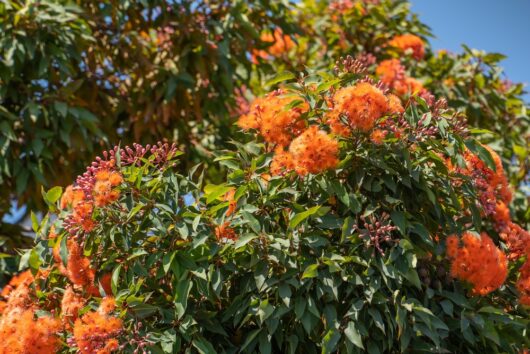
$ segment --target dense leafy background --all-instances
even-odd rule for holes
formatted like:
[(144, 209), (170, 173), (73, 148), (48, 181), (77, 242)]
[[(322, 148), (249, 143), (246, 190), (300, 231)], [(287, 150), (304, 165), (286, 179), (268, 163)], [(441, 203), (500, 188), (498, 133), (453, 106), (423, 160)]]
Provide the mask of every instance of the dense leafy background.
[[(90, 1), (7, 1), (0, 4), (0, 124), (2, 128), (0, 163), (0, 177), (5, 187), (2, 192), (2, 214), (8, 209), (10, 197), (15, 197), (32, 208), (42, 206), (40, 199), (33, 196), (40, 194), (41, 186), (66, 185), (91, 161), (95, 153), (108, 146), (109, 142), (155, 142), (163, 138), (178, 141), (190, 161), (209, 158), (208, 150), (227, 139), (229, 110), (234, 108), (234, 92), (248, 80), (251, 64), (248, 52), (251, 47), (263, 45), (258, 34), (266, 29), (286, 23), (286, 3), (265, 1), (228, 3), (221, 1), (204, 2), (188, 1), (112, 2)], [(261, 67), (253, 66), (257, 73)]]

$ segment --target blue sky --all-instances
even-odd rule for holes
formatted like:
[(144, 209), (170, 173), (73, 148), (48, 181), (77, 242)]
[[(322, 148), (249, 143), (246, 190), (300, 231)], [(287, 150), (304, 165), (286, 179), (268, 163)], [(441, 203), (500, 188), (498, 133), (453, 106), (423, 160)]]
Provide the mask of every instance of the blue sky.
[[(509, 57), (501, 63), (509, 79), (513, 81), (526, 83), (526, 91), (530, 91), (530, 0), (411, 0), (413, 11), (419, 14), (420, 20), (430, 26), (436, 38), (431, 42), (434, 49), (446, 49), (456, 52), (461, 52), (460, 45), (464, 43), (473, 48), (502, 53)], [(526, 99), (530, 102), (530, 94), (526, 93)]]

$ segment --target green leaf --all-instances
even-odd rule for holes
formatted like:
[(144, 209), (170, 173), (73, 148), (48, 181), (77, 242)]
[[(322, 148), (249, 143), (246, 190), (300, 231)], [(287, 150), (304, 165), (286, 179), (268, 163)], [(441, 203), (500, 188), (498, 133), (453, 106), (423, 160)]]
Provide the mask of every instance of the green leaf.
[(409, 267), (407, 271), (402, 273), (405, 278), (413, 284), (416, 288), (421, 289), (421, 283), (418, 275), (415, 269)]
[(239, 238), (238, 239), (236, 242), (234, 247), (237, 249), (241, 248), (242, 247), (254, 239), (255, 239), (259, 236), (252, 234), (247, 234)]
[(68, 109), (68, 107), (66, 103), (60, 101), (56, 101), (53, 103), (54, 107), (57, 111), (62, 117), (66, 117)]
[(247, 211), (242, 211), (241, 214), (246, 221), (247, 221), (254, 232), (259, 233), (260, 233), (261, 229), (261, 225), (259, 221), (250, 213)]
[(183, 280), (179, 280), (175, 292), (174, 303), (177, 314), (177, 318), (180, 319), (185, 313), (187, 306), (187, 301), (189, 297), (189, 294), (192, 288), (193, 284), (188, 278)]
[(316, 91), (318, 93), (322, 93), (320, 92), (326, 91), (331, 87), (341, 82), (343, 80), (339, 78), (338, 78), (323, 82), (317, 86)]
[(230, 187), (223, 184), (219, 185), (218, 185), (209, 184), (204, 187), (204, 191), (206, 198), (206, 203), (209, 204), (225, 194), (233, 188), (234, 187)]
[(210, 342), (203, 337), (198, 337), (192, 341), (192, 345), (202, 354), (212, 354), (217, 353), (216, 351)]
[(67, 237), (63, 235), (60, 240), (60, 256), (63, 266), (67, 267), (66, 266), (68, 261), (68, 252), (67, 241)]
[(286, 306), (288, 307), (290, 306), (292, 291), (291, 293), (291, 289), (289, 285), (285, 283), (283, 283), (279, 286), (278, 290), (278, 294)]
[(394, 210), (391, 214), (391, 218), (393, 222), (394, 225), (396, 225), (402, 234), (405, 235), (407, 230), (407, 222), (404, 213), (400, 211)]
[(173, 251), (173, 252), (165, 254), (163, 258), (162, 263), (163, 269), (165, 274), (167, 274), (170, 269), (171, 265), (172, 264), (174, 259), (177, 252), (178, 251)]
[(318, 276), (318, 264), (312, 264), (306, 268), (302, 276), (302, 279), (311, 278), (313, 278)]
[(30, 250), (26, 250), (22, 256), (20, 257), (19, 266), (18, 270), (21, 271), (28, 267), (29, 260), (32, 252), (32, 249), (28, 249)]
[(271, 316), (274, 311), (274, 307), (270, 304), (268, 300), (263, 300), (260, 304), (259, 308), (257, 312), (257, 315), (261, 324)]
[(145, 303), (135, 302), (129, 302), (128, 305), (133, 311), (136, 316), (141, 319), (152, 315), (158, 311), (160, 309), (156, 306)]
[(284, 81), (291, 80), (295, 78), (295, 75), (292, 73), (288, 71), (284, 71), (284, 72), (278, 74), (273, 77), (265, 83), (265, 86), (271, 86)]
[(47, 192), (46, 193), (45, 198), (48, 203), (53, 204), (57, 202), (61, 196), (62, 194), (62, 187), (58, 186), (54, 187)]
[(346, 238), (352, 234), (353, 226), (355, 222), (354, 218), (353, 218), (350, 216), (348, 216), (344, 221), (344, 223), (342, 227), (341, 237), (340, 242), (343, 243), (346, 239)]
[(114, 270), (111, 277), (111, 289), (113, 294), (117, 294), (118, 284), (122, 265), (118, 265)]
[(127, 216), (127, 221), (133, 220), (132, 219), (145, 205), (141, 202), (136, 205), (135, 205), (133, 209), (131, 210), (130, 211)]
[(296, 318), (300, 320), (303, 316), (306, 308), (307, 303), (306, 299), (300, 297), (295, 300), (295, 309), (294, 307)]
[(288, 226), (292, 229), (296, 228), (300, 223), (317, 212), (318, 212), (321, 207), (322, 206), (315, 206), (301, 213), (296, 214), (291, 220)]
[[(453, 315), (453, 304), (451, 301), (447, 300), (444, 300), (440, 302), (440, 305), (445, 313), (450, 316), (452, 317)], [(479, 311), (480, 313), (480, 310)]]
[(259, 328), (250, 332), (246, 337), (245, 341), (239, 350), (239, 352), (244, 352), (244, 349), (248, 347), (253, 341), (259, 333), (262, 330)]
[(335, 328), (330, 328), (326, 334), (323, 339), (323, 344), (321, 353), (324, 354), (330, 353), (334, 353), (341, 336), (340, 332)]
[(347, 326), (344, 332), (346, 336), (347, 339), (353, 344), (359, 348), (364, 349), (364, 344), (363, 346), (362, 338), (359, 332), (356, 327), (355, 322), (351, 321), (350, 321)]
[(30, 255), (28, 262), (28, 265), (33, 269), (39, 269), (40, 266), (42, 262), (36, 249), (35, 248), (31, 250)]
[(32, 210), (31, 212), (31, 216), (32, 228), (36, 234), (39, 228), (39, 224), (38, 219), (36, 215)]

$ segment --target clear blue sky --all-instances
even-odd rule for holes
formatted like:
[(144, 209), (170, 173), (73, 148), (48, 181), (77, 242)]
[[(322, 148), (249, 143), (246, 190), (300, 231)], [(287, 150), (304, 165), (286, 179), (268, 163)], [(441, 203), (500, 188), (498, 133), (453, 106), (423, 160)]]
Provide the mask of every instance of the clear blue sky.
[[(472, 48), (481, 49), (491, 52), (498, 52), (509, 56), (500, 64), (504, 67), (508, 78), (515, 82), (522, 82), (526, 84), (526, 92), (530, 91), (530, 0), (411, 0), (413, 11), (419, 14), (420, 20), (430, 26), (436, 38), (431, 42), (434, 49), (447, 49), (454, 52), (460, 52), (462, 42)], [(530, 94), (526, 93), (526, 99), (530, 102)]]

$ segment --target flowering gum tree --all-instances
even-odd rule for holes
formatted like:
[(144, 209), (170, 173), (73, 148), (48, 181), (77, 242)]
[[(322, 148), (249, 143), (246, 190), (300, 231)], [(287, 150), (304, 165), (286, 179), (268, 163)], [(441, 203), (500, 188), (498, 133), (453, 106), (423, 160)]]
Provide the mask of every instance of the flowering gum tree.
[(204, 180), (204, 169), (197, 165), (185, 176), (178, 173), (178, 149), (166, 144), (117, 148), (103, 154), (65, 191), (58, 187), (45, 193), (50, 212), (40, 225), (34, 224), (37, 235), (36, 245), (24, 255), (21, 267), (30, 267), (29, 273), (15, 278), (8, 288), (0, 324), (0, 338), (6, 352), (29, 345), (15, 314), (24, 312), (33, 326), (43, 321), (51, 324), (30, 339), (50, 353), (78, 350), (83, 353), (138, 352), (175, 353), (185, 351), (205, 353), (258, 352), (402, 352), (411, 350), (458, 352), (488, 350), (517, 353), (528, 346), (528, 262), (521, 266), (528, 252), (528, 233), (514, 222), (507, 211), (513, 197), (499, 155), (473, 137), (463, 115), (447, 107), (447, 101), (418, 93), (399, 98), (381, 83), (367, 76), (368, 69), (363, 63), (351, 61), (332, 73), (320, 72), (283, 76), (275, 81), (282, 87), (256, 100), (238, 122), (249, 142), (233, 142), (235, 149), (219, 151), (215, 160), (229, 171), (224, 183), (214, 185)]

